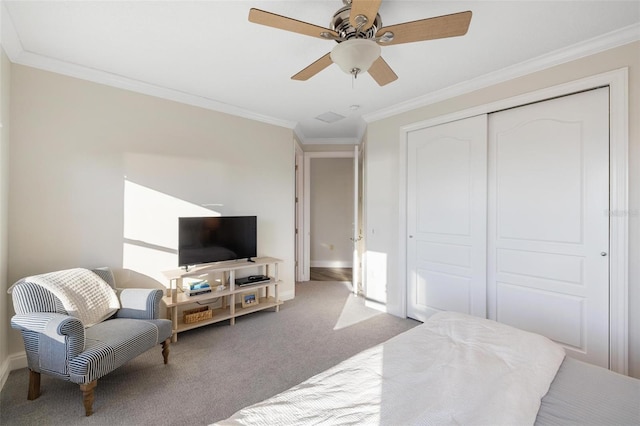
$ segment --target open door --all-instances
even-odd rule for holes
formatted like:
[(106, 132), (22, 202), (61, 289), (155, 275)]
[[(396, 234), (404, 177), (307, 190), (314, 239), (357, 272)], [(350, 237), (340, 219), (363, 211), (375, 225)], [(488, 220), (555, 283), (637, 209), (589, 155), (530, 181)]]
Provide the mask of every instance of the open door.
[[(354, 150), (327, 152), (304, 152), (304, 160), (303, 173), (304, 177), (303, 188), (302, 229), (298, 231), (302, 233), (303, 249), (300, 268), (304, 279), (300, 281), (308, 281), (311, 277), (310, 268), (312, 264), (318, 267), (325, 267), (319, 265), (316, 258), (312, 263), (311, 254), (312, 237), (311, 233), (312, 225), (312, 192), (311, 188), (312, 160), (323, 159), (351, 159), (353, 163), (353, 175), (350, 169), (347, 175), (343, 175), (346, 180), (339, 185), (354, 185), (353, 189), (354, 195), (350, 194), (340, 202), (350, 202), (354, 209), (352, 220), (352, 231), (348, 230), (348, 221), (342, 225), (339, 238), (348, 238), (352, 244), (350, 248), (347, 242), (343, 248), (341, 260), (349, 264), (352, 270), (352, 284), (353, 292), (357, 294), (359, 292), (361, 280), (360, 276), (361, 238), (359, 204), (359, 196), (360, 172), (359, 147), (355, 146)], [(345, 265), (340, 266), (332, 265), (327, 265), (327, 267), (348, 267)]]
[(352, 286), (353, 292), (357, 295), (359, 291), (360, 275), (360, 241), (362, 237), (360, 230), (360, 223), (359, 182), (360, 159), (359, 152), (359, 148), (356, 144), (354, 147), (354, 156), (353, 160), (354, 176), (353, 190), (354, 196), (354, 207), (353, 211), (354, 215), (353, 222), (353, 233), (352, 237), (353, 247)]
[(295, 280), (299, 282), (305, 281), (304, 268), (304, 243), (303, 202), (304, 196), (303, 187), (303, 170), (304, 154), (302, 149), (296, 140), (295, 145)]

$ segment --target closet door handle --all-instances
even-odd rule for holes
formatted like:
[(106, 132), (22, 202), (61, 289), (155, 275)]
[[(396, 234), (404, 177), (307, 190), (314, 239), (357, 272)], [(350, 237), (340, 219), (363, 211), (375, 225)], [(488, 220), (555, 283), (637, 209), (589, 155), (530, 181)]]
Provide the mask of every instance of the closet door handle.
[(602, 256), (607, 256), (607, 252), (604, 252), (604, 251), (599, 254)]

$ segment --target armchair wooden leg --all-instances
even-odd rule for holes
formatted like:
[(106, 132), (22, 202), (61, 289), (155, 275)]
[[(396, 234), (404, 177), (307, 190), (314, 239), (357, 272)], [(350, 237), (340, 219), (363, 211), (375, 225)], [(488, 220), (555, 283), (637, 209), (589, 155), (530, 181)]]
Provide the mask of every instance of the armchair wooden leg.
[(162, 349), (163, 347), (162, 353), (164, 360), (164, 364), (168, 364), (168, 359), (170, 351), (169, 348), (171, 338), (169, 338), (162, 342)]
[(91, 382), (86, 384), (80, 384), (80, 388), (83, 394), (83, 402), (85, 409), (85, 415), (90, 417), (93, 413), (92, 407), (94, 400), (94, 390), (97, 384), (97, 379)]
[(39, 372), (35, 372), (29, 369), (29, 383), (28, 396), (28, 400), (34, 400), (38, 398), (40, 394), (40, 381), (41, 375)]

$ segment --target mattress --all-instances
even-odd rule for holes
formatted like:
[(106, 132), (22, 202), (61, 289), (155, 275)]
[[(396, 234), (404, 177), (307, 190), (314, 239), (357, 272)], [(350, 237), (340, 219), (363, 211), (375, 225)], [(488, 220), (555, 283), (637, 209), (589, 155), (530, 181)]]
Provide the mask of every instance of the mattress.
[(513, 328), (493, 321), (451, 312), (442, 312), (431, 317), (428, 321), (381, 344), (360, 353), (290, 389), (266, 400), (243, 409), (217, 424), (226, 426), (287, 425), (445, 425), (530, 425), (534, 423), (543, 397), (547, 392), (565, 356), (563, 349), (545, 337)]
[(483, 425), (640, 425), (640, 381), (566, 357), (560, 347), (544, 337), (486, 320), (452, 313), (439, 313), (425, 323), (361, 353), (276, 396), (243, 409), (215, 425), (334, 425), (440, 425), (444, 424)]
[(547, 393), (542, 400), (535, 424), (540, 426), (557, 425), (640, 425), (640, 381), (620, 374), (567, 357), (561, 365)]

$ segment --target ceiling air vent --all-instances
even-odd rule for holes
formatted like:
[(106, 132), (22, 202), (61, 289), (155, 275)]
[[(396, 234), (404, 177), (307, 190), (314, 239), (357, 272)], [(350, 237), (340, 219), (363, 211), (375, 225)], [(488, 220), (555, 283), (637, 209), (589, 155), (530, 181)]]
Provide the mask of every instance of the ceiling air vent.
[(345, 116), (331, 112), (326, 112), (314, 118), (316, 118), (316, 119), (330, 124), (338, 121), (345, 118)]

